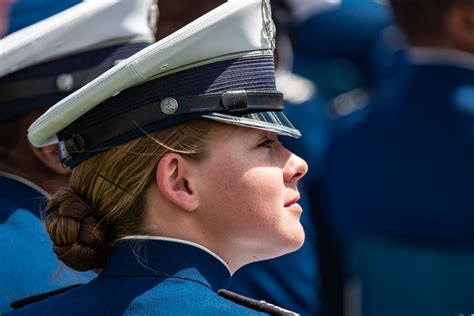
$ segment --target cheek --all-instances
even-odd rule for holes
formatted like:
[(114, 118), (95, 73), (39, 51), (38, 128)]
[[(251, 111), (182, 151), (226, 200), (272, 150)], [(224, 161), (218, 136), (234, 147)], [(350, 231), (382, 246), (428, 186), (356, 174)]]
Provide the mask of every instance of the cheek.
[(266, 167), (249, 169), (244, 171), (228, 167), (221, 170), (221, 172), (213, 175), (217, 180), (214, 187), (219, 193), (214, 195), (214, 199), (216, 211), (225, 215), (228, 225), (228, 229), (249, 232), (260, 230), (267, 230), (272, 227), (283, 208), (284, 200), (284, 190), (283, 177), (281, 171), (276, 168), (272, 168)]
[(239, 185), (242, 198), (248, 205), (247, 209), (255, 216), (267, 216), (277, 212), (284, 204), (283, 199), (284, 186), (283, 182), (281, 172), (273, 168), (260, 168), (258, 169), (250, 170), (243, 176)]
[(298, 217), (291, 213), (284, 207), (286, 187), (283, 178), (283, 172), (279, 167), (260, 166), (251, 168), (247, 163), (243, 166), (229, 164), (219, 167), (215, 165), (213, 169), (206, 173), (207, 182), (206, 191), (206, 201), (204, 213), (206, 225), (204, 230), (211, 234), (215, 240), (220, 240), (220, 243), (232, 247), (259, 250), (255, 258), (266, 259), (292, 251), (300, 247), (305, 236)]

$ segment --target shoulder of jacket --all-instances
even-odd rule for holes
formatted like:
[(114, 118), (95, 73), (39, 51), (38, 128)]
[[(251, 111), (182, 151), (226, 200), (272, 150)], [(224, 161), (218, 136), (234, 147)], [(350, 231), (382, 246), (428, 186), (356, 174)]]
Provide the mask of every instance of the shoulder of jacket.
[(51, 291), (32, 296), (27, 297), (16, 301), (10, 304), (11, 309), (18, 309), (31, 304), (42, 301), (46, 299), (63, 293), (73, 289), (82, 285), (84, 284), (75, 284), (65, 287), (61, 288)]
[(300, 314), (285, 309), (276, 305), (266, 302), (267, 301), (253, 299), (224, 289), (218, 290), (218, 295), (239, 305), (241, 305), (258, 312), (266, 313), (271, 315), (280, 316), (297, 316)]

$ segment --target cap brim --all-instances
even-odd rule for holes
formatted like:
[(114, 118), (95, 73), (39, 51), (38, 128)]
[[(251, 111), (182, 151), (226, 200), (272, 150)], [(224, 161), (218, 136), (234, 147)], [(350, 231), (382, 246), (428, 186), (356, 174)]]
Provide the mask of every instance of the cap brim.
[(259, 129), (277, 133), (278, 134), (297, 138), (301, 137), (300, 130), (296, 129), (283, 112), (260, 112), (245, 114), (238, 116), (231, 115), (215, 112), (201, 116), (201, 117), (229, 124)]

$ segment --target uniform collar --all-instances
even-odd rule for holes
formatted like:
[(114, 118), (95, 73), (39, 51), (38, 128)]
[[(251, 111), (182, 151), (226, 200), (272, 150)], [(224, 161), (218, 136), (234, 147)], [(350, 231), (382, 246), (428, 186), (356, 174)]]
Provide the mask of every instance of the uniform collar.
[(48, 193), (32, 182), (19, 176), (0, 171), (0, 191), (4, 198), (9, 200), (16, 204), (19, 207), (29, 211), (40, 217), (40, 213), (46, 204)]
[(471, 70), (474, 70), (474, 54), (469, 53), (464, 51), (443, 48), (421, 47), (410, 47), (408, 51), (408, 57), (411, 63), (415, 65), (441, 65), (454, 66)]
[(119, 240), (112, 250), (110, 257), (102, 273), (105, 276), (109, 275), (134, 276), (150, 276), (181, 279), (192, 281), (205, 285), (215, 291), (219, 289), (226, 288), (230, 285), (231, 274), (225, 262), (211, 251), (200, 245), (190, 242), (182, 240), (163, 237), (141, 236), (131, 236)]

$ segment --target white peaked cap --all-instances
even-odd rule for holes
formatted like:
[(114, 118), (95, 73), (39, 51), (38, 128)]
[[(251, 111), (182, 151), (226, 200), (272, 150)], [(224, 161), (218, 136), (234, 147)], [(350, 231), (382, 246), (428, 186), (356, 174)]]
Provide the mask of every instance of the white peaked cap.
[(58, 142), (56, 134), (100, 103), (118, 94), (123, 90), (137, 85), (146, 81), (178, 72), (188, 67), (196, 67), (196, 63), (204, 64), (251, 54), (271, 55), (274, 47), (274, 25), (270, 14), (263, 6), (269, 6), (267, 0), (232, 0), (216, 8), (167, 37), (137, 53), (106, 72), (82, 88), (56, 104), (30, 126), (28, 136), (32, 144), (39, 147)]
[(140, 41), (154, 42), (154, 24), (156, 20), (157, 11), (151, 11), (153, 0), (86, 0), (60, 13), (16, 32), (0, 40), (0, 77), (2, 77), (30, 66), (72, 54), (125, 42)]

